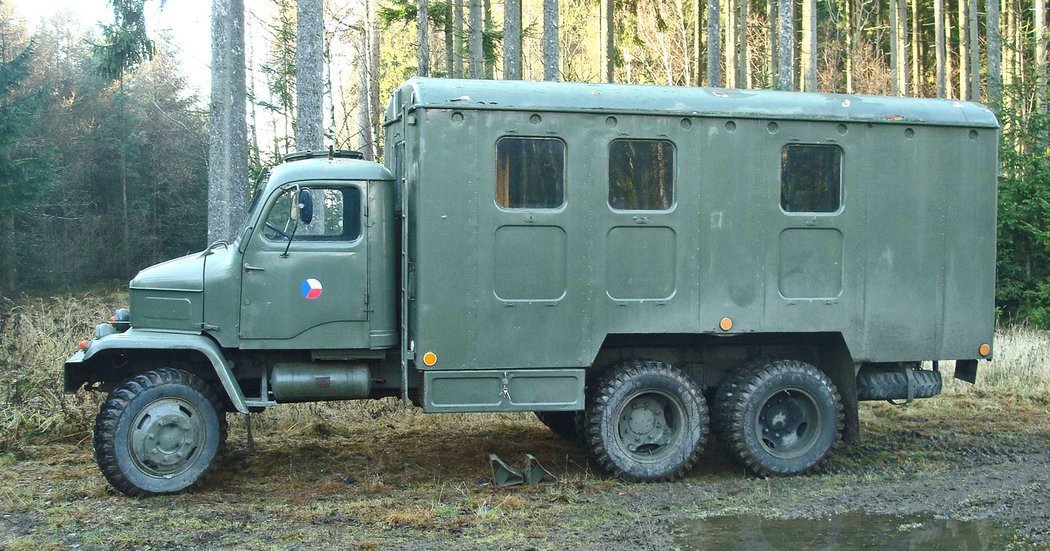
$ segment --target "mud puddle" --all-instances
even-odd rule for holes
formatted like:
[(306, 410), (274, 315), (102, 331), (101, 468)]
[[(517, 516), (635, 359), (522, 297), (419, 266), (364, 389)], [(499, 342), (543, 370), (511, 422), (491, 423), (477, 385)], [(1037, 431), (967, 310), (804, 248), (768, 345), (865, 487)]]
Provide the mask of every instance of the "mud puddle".
[(1005, 549), (1015, 540), (1012, 529), (990, 520), (962, 521), (921, 516), (873, 515), (852, 513), (817, 519), (771, 519), (754, 516), (727, 516), (682, 520), (673, 523), (676, 545), (683, 550), (746, 549), (750, 551), (839, 550), (868, 550), (979, 551)]

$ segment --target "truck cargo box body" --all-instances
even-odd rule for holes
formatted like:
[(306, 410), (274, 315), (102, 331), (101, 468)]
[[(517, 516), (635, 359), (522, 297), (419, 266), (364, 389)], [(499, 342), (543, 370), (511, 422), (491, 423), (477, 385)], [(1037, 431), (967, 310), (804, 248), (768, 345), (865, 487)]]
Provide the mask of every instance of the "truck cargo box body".
[[(691, 88), (412, 79), (396, 92), (388, 110), (386, 163), (403, 181), (406, 246), (407, 339), (419, 369), (445, 370), (589, 367), (610, 335), (676, 335), (841, 334), (855, 363), (980, 358), (978, 347), (993, 340), (997, 123), (986, 107), (955, 101)], [(622, 151), (636, 146), (658, 151), (673, 175), (671, 199), (645, 208), (614, 208), (609, 171), (623, 170)], [(561, 196), (508, 200), (507, 179), (541, 178), (528, 163), (561, 173)], [(794, 172), (820, 172), (814, 190), (790, 189)], [(433, 367), (419, 361), (425, 351), (437, 355)]]

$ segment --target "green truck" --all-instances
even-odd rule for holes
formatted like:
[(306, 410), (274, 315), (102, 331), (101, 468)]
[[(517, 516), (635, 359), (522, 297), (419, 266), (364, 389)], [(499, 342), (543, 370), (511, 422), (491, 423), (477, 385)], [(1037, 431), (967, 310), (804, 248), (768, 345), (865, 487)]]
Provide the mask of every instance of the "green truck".
[(130, 309), (120, 309), (64, 366), (64, 388), (109, 391), (96, 420), (93, 444), (98, 465), (111, 485), (130, 496), (180, 492), (200, 482), (223, 452), (227, 412), (251, 413), (282, 403), (397, 396), (430, 412), (532, 411), (555, 432), (581, 441), (599, 467), (626, 480), (653, 481), (679, 478), (693, 469), (712, 431), (738, 460), (759, 476), (811, 471), (837, 444), (859, 438), (858, 401), (925, 398), (940, 393), (941, 375), (921, 362), (955, 360), (955, 376), (974, 383), (979, 360), (992, 358), (998, 121), (985, 106), (957, 101), (694, 88), (418, 78), (400, 85), (386, 108), (384, 165), (350, 152), (304, 152), (275, 167), (260, 186), (236, 240), (142, 270), (130, 283)]

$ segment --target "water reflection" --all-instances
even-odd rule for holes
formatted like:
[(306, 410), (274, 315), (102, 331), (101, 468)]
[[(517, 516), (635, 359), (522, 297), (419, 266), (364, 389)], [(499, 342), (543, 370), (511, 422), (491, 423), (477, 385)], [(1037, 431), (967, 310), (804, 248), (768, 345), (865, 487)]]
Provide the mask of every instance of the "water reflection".
[(852, 513), (827, 518), (813, 519), (768, 519), (755, 516), (729, 516), (682, 520), (673, 524), (677, 544), (684, 550), (719, 549), (745, 549), (751, 551), (780, 551), (811, 550), (816, 551), (849, 550), (981, 551), (1002, 549), (1012, 541), (1012, 531), (990, 520), (964, 521), (938, 519), (926, 516), (871, 515)]

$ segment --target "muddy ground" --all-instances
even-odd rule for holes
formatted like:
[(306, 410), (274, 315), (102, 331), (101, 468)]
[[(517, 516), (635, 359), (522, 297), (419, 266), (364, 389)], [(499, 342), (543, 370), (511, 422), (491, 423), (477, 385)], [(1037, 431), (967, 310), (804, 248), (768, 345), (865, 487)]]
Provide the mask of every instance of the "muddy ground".
[[(769, 518), (824, 518), (843, 513), (929, 514), (954, 519), (992, 519), (1007, 526), (1009, 548), (1050, 548), (1050, 397), (994, 394), (976, 389), (900, 407), (883, 404), (862, 404), (863, 443), (839, 449), (814, 475), (759, 480), (725, 458), (718, 442), (711, 442), (700, 467), (680, 482), (651, 484), (628, 484), (597, 473), (580, 446), (555, 436), (529, 414), (425, 415), (388, 401), (351, 406), (303, 406), (290, 414), (264, 413), (255, 420), (255, 449), (246, 449), (242, 420), (230, 415), (231, 433), (226, 458), (205, 486), (191, 494), (147, 499), (129, 499), (111, 491), (94, 465), (87, 434), (62, 437), (52, 443), (8, 449), (0, 458), (0, 546), (13, 549), (323, 549), (671, 549), (680, 546), (680, 527), (691, 519), (740, 514)], [(561, 479), (548, 487), (493, 488), (486, 454), (495, 453), (515, 464), (531, 452)]]

